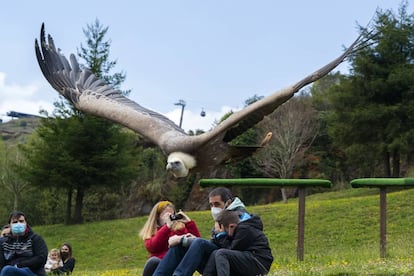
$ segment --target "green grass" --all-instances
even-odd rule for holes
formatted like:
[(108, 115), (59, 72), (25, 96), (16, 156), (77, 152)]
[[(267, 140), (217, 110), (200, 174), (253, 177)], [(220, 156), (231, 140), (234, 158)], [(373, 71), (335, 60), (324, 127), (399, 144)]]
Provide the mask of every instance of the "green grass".
[[(298, 203), (296, 199), (292, 199), (287, 203), (278, 203), (256, 206), (248, 206), (248, 210), (261, 216), (271, 245), (274, 258), (271, 275), (414, 275), (414, 189), (387, 193), (387, 258), (381, 260), (379, 249), (379, 193), (377, 189), (350, 189), (342, 191), (311, 195), (306, 197), (304, 261), (297, 261), (296, 249), (297, 235), (297, 217)], [(49, 248), (57, 247), (64, 241), (72, 244), (77, 262), (74, 275), (98, 275), (102, 276), (123, 275), (139, 275), (148, 255), (138, 235), (140, 229), (146, 220), (146, 216), (141, 217), (68, 226), (60, 225), (42, 226), (34, 227), (34, 230), (45, 238)], [(208, 239), (212, 225), (212, 220), (209, 209), (205, 211), (188, 212), (189, 216), (195, 220), (203, 237)]]

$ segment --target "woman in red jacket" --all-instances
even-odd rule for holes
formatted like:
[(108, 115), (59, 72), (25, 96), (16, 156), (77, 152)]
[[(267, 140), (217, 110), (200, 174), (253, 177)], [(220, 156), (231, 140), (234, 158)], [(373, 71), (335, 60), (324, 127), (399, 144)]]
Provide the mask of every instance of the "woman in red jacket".
[(184, 239), (182, 238), (200, 237), (199, 231), (194, 221), (193, 221), (182, 211), (175, 213), (174, 205), (168, 201), (160, 201), (153, 207), (146, 222), (141, 230), (139, 234), (144, 241), (145, 246), (150, 255), (144, 267), (143, 276), (152, 275), (161, 260), (167, 252), (168, 248), (180, 244)]

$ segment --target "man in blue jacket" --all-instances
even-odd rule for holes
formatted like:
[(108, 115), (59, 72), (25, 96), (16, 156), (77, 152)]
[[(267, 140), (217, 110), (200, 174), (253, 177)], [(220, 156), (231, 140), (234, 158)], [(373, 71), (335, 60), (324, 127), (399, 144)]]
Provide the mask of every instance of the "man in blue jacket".
[(47, 260), (48, 250), (46, 243), (40, 235), (34, 233), (29, 226), (26, 220), (24, 213), (17, 211), (11, 213), (9, 218), (10, 232), (0, 247), (0, 270), (1, 268), (0, 276), (22, 275), (26, 276), (44, 276), (45, 274), (44, 266)]
[(205, 268), (203, 272), (203, 276), (221, 276), (238, 275), (242, 276), (259, 275), (265, 275), (269, 272), (273, 259), (268, 240), (263, 231), (263, 224), (259, 216), (253, 215), (247, 220), (241, 221), (239, 216), (236, 212), (229, 210), (224, 210), (218, 214), (216, 221), (226, 234), (226, 241), (221, 244), (221, 248), (212, 252)]

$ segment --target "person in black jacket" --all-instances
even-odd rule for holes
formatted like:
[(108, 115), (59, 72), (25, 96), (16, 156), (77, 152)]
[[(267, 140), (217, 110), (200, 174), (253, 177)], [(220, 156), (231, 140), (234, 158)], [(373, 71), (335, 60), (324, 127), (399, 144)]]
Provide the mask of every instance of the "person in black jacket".
[(46, 243), (42, 237), (32, 231), (27, 222), (24, 213), (17, 211), (13, 211), (9, 217), (10, 233), (6, 238), (0, 248), (0, 270), (1, 268), (0, 276), (21, 275), (36, 276), (42, 276), (46, 275), (44, 268), (44, 266), (47, 260), (48, 250)]
[(75, 258), (73, 257), (72, 246), (68, 243), (63, 243), (63, 244), (60, 249), (60, 256), (62, 260), (63, 264), (63, 266), (51, 270), (53, 274), (65, 274), (67, 275), (72, 273), (74, 269), (75, 265)]
[(9, 224), (7, 224), (3, 226), (1, 231), (0, 238), (0, 246), (7, 238), (7, 237), (10, 233), (10, 228)]
[(263, 224), (259, 216), (251, 214), (249, 219), (241, 221), (239, 216), (236, 212), (229, 210), (224, 210), (218, 214), (216, 221), (227, 235), (226, 242), (221, 244), (221, 248), (216, 250), (211, 254), (203, 272), (203, 276), (219, 276), (238, 275), (242, 276), (259, 275), (265, 275), (269, 272), (273, 259), (268, 240), (263, 231)]

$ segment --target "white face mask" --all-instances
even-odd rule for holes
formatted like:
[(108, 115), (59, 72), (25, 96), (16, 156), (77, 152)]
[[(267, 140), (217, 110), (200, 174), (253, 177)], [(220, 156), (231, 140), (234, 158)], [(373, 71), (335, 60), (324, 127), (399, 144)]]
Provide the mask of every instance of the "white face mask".
[(223, 209), (222, 209), (218, 207), (212, 207), (211, 209), (211, 213), (214, 220), (216, 220), (216, 219), (218, 215)]

